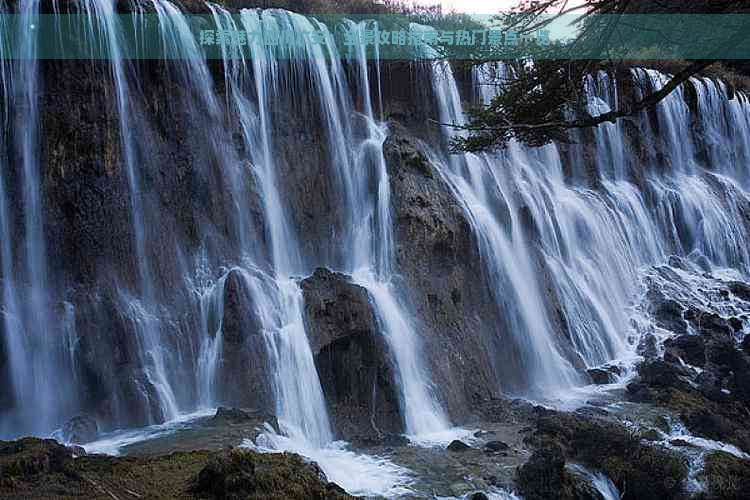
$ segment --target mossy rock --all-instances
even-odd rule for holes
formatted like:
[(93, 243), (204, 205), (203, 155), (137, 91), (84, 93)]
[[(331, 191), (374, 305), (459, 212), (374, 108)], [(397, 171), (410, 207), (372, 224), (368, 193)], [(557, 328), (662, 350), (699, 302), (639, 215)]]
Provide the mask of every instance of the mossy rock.
[(329, 483), (318, 466), (297, 455), (286, 453), (262, 454), (250, 450), (234, 448), (216, 452), (202, 450), (176, 453), (160, 456), (142, 456), (114, 457), (99, 455), (84, 456), (74, 459), (71, 450), (52, 440), (28, 438), (18, 441), (0, 443), (0, 498), (7, 499), (83, 498), (92, 499), (131, 498), (167, 499), (184, 498), (337, 500), (353, 498), (333, 483)]
[(70, 451), (65, 447), (53, 440), (32, 438), (24, 438), (17, 441), (0, 441), (0, 485), (8, 485), (43, 473), (54, 473), (62, 471), (68, 461), (73, 458)]
[(429, 162), (425, 156), (420, 151), (414, 150), (401, 152), (401, 155), (404, 165), (416, 171), (429, 178), (433, 178), (432, 170)]
[(561, 446), (567, 459), (584, 464), (593, 470), (603, 471), (623, 493), (625, 499), (647, 499), (660, 500), (685, 497), (684, 482), (687, 475), (687, 465), (679, 455), (662, 446), (644, 443), (637, 434), (617, 423), (588, 416), (560, 413), (556, 413), (541, 417), (537, 424), (538, 429), (532, 440), (539, 446), (543, 446), (547, 443), (555, 443)]
[(706, 455), (704, 469), (699, 477), (707, 484), (707, 492), (704, 498), (733, 500), (746, 499), (750, 498), (750, 461), (741, 459), (729, 453), (719, 451)]

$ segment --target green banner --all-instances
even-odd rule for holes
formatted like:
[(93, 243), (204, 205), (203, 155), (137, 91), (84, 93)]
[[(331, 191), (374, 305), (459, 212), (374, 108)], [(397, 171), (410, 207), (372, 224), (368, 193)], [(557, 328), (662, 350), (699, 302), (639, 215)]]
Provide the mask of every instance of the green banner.
[(750, 59), (750, 15), (592, 15), (582, 19), (574, 15), (564, 15), (550, 22), (521, 27), (500, 16), (486, 15), (407, 16), (403, 15), (357, 16), (332, 15), (304, 16), (277, 10), (246, 10), (237, 14), (195, 15), (119, 14), (111, 16), (74, 14), (24, 16), (7, 14), (0, 16), (0, 59), (99, 59), (120, 58), (124, 59), (245, 58), (298, 59), (302, 58), (357, 57), (388, 59), (514, 59), (521, 58), (586, 59), (709, 59)]

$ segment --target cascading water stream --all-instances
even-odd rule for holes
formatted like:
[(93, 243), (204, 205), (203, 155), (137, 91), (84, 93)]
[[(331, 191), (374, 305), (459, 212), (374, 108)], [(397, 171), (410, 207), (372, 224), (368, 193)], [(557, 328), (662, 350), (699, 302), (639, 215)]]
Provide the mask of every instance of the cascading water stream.
[[(9, 106), (12, 100), (12, 69), (6, 62), (7, 41), (4, 35), (9, 29), (3, 17), (0, 33), (0, 73), (2, 97), (2, 134), (0, 134), (0, 260), (2, 275), (2, 311), (3, 331), (5, 335), (5, 348), (10, 361), (9, 374), (11, 378), (12, 392), (9, 396), (14, 404), (19, 404), (27, 393), (26, 381), (31, 381), (32, 377), (28, 369), (31, 366), (27, 357), (23, 330), (14, 281), (12, 237), (11, 236), (10, 222), (11, 213), (9, 209), (5, 176), (9, 165), (6, 146), (8, 125), (12, 118)], [(0, 4), (3, 13), (7, 11), (4, 2)], [(0, 429), (4, 435), (9, 431)]]
[[(530, 388), (540, 393), (553, 393), (564, 387), (572, 386), (577, 380), (574, 369), (558, 350), (557, 343), (550, 335), (552, 328), (529, 259), (529, 249), (520, 230), (518, 216), (496, 173), (489, 165), (491, 161), (487, 156), (468, 155), (452, 155), (445, 160), (432, 158), (463, 208), (477, 236), (486, 271), (501, 314), (509, 314), (515, 317), (513, 332), (515, 342), (521, 347), (522, 364), (527, 370)], [(447, 124), (464, 124), (464, 116), (458, 89), (450, 66), (446, 63), (436, 63), (433, 69), (433, 86), (441, 122)], [(498, 205), (508, 207), (512, 218), (510, 234), (502, 227), (493, 207)], [(448, 141), (454, 136), (454, 130), (444, 125), (443, 130)], [(504, 305), (507, 293), (513, 294), (513, 303)]]
[[(294, 438), (308, 440), (313, 446), (320, 447), (333, 441), (324, 398), (305, 330), (302, 309), (302, 293), (298, 285), (290, 276), (301, 269), (301, 260), (295, 237), (285, 215), (275, 178), (275, 170), (270, 148), (269, 102), (267, 95), (275, 81), (276, 63), (270, 53), (252, 54), (254, 85), (257, 95), (257, 116), (252, 116), (250, 103), (244, 96), (243, 82), (245, 77), (246, 62), (243, 54), (224, 52), (224, 59), (230, 92), (232, 110), (239, 118), (247, 151), (255, 152), (252, 158), (260, 196), (262, 200), (272, 255), (272, 277), (258, 271), (251, 279), (247, 273), (241, 273), (254, 298), (262, 303), (255, 312), (259, 316), (273, 373), (278, 420), (286, 433)], [(216, 25), (236, 30), (236, 24), (229, 13), (217, 5), (210, 5)], [(259, 11), (242, 10), (241, 21), (246, 30), (255, 32), (260, 26)], [(277, 19), (270, 17), (262, 21), (275, 24)], [(263, 46), (253, 50), (266, 50)]]
[(139, 166), (143, 159), (138, 156), (136, 131), (131, 116), (135, 108), (122, 50), (121, 30), (119, 26), (114, 1), (77, 0), (88, 21), (88, 29), (93, 41), (96, 30), (103, 36), (111, 63), (111, 75), (114, 83), (120, 127), (120, 135), (130, 194), (131, 216), (134, 235), (135, 256), (140, 297), (124, 296), (124, 300), (129, 303), (129, 315), (135, 327), (149, 382), (153, 385), (158, 396), (163, 420), (173, 420), (179, 413), (178, 404), (168, 376), (165, 358), (165, 345), (161, 337), (158, 307), (146, 244), (146, 222), (143, 210), (143, 197)]
[[(400, 304), (397, 293), (392, 284), (393, 230), (390, 212), (390, 187), (386, 163), (383, 154), (383, 145), (387, 135), (383, 125), (378, 125), (373, 112), (366, 46), (354, 46), (350, 56), (364, 103), (365, 137), (353, 156), (358, 175), (355, 180), (359, 182), (358, 191), (348, 198), (357, 200), (357, 206), (352, 210), (354, 226), (347, 233), (353, 236), (350, 246), (353, 250), (349, 270), (357, 283), (368, 290), (384, 336), (394, 357), (403, 414), (407, 433), (424, 442), (429, 442), (431, 436), (439, 441), (451, 438), (447, 434), (441, 438), (439, 434), (450, 428), (450, 423), (431, 386), (429, 375), (422, 362), (423, 352), (413, 318), (409, 317), (406, 306)], [(367, 29), (367, 20), (358, 24), (349, 21), (347, 28), (357, 30)], [(367, 195), (369, 185), (377, 184), (377, 190)], [(376, 54), (375, 65), (379, 66), (380, 62)], [(346, 141), (352, 143), (354, 139), (350, 138)]]
[[(12, 264), (13, 252), (9, 226), (12, 217), (4, 183), (0, 179), (0, 208), (2, 220), (3, 242), (2, 246), (3, 270), (4, 325), (7, 332), (10, 367), (14, 396), (14, 408), (10, 411), (16, 420), (13, 425), (28, 432), (43, 432), (52, 426), (66, 406), (61, 394), (50, 382), (55, 379), (59, 361), (56, 350), (55, 327), (50, 315), (49, 288), (45, 243), (39, 155), (40, 139), (39, 102), (40, 83), (37, 30), (40, 4), (38, 0), (25, 0), (18, 5), (19, 19), (17, 37), (20, 54), (13, 69), (3, 67), (3, 86), (5, 100), (12, 93), (14, 107), (9, 107), (9, 100), (4, 108), (8, 124), (14, 124), (15, 150), (20, 161), (24, 235), (23, 245), (18, 245), (22, 252), (23, 272), (14, 273)], [(8, 113), (9, 109), (14, 110), (14, 118)]]
[[(588, 367), (631, 355), (628, 309), (639, 292), (639, 271), (647, 266), (663, 262), (673, 253), (707, 258), (715, 266), (747, 269), (747, 252), (735, 243), (745, 240), (747, 231), (738, 218), (746, 196), (739, 187), (745, 179), (735, 166), (730, 178), (698, 169), (694, 144), (683, 137), (692, 120), (709, 129), (721, 129), (721, 121), (691, 115), (679, 90), (656, 109), (662, 133), (651, 146), (663, 150), (669, 166), (654, 166), (643, 179), (645, 192), (630, 181), (621, 128), (608, 123), (593, 131), (601, 180), (596, 190), (565, 176), (557, 148), (551, 146), (530, 150), (511, 142), (504, 152), (434, 159), (470, 219), (486, 262), (489, 275), (501, 290), (509, 285), (517, 300), (525, 334), (516, 339), (530, 360), (532, 386), (550, 387), (550, 381), (567, 379), (569, 387), (578, 383), (567, 360), (578, 358)], [(441, 122), (463, 124), (461, 101), (450, 68), (441, 66), (435, 73), (434, 86)], [(589, 111), (594, 114), (608, 111), (617, 101), (613, 83), (605, 73), (598, 73), (584, 82), (590, 98)], [(533, 311), (545, 311), (545, 301), (556, 299), (564, 313), (564, 327), (575, 351), (558, 350), (549, 319), (534, 323)], [(480, 97), (485, 104), (502, 88), (485, 79), (506, 70), (501, 67), (484, 67), (476, 76)], [(528, 255), (536, 251), (547, 269), (553, 295), (542, 296), (539, 292), (540, 274), (529, 264)], [(517, 212), (522, 207), (529, 215), (534, 245), (524, 244)], [(717, 98), (710, 91), (698, 92), (698, 109), (712, 107), (717, 115)], [(658, 88), (665, 81), (662, 75), (649, 71), (636, 71), (635, 76)], [(743, 125), (747, 120), (747, 110), (740, 95), (738, 102), (727, 106)], [(736, 147), (730, 141), (721, 147), (739, 159), (745, 151), (741, 141)], [(510, 211), (510, 235), (497, 223), (504, 210)], [(725, 131), (708, 135), (716, 142), (730, 134)], [(447, 140), (455, 132), (445, 128)], [(524, 296), (532, 302), (524, 307)], [(507, 282), (498, 278), (508, 274)]]
[[(417, 434), (444, 430), (448, 427), (447, 420), (431, 393), (420, 359), (414, 329), (395, 299), (389, 283), (392, 248), (388, 179), (382, 149), (386, 133), (375, 121), (370, 96), (370, 88), (364, 51), (354, 54), (355, 67), (364, 96), (366, 136), (357, 149), (350, 127), (342, 117), (353, 114), (352, 99), (346, 91), (344, 70), (337, 56), (326, 62), (325, 52), (332, 54), (336, 49), (328, 42), (324, 47), (308, 44), (298, 48), (304, 55), (290, 64), (308, 64), (297, 71), (311, 71), (314, 92), (318, 97), (330, 148), (331, 164), (340, 183), (341, 197), (350, 205), (346, 211), (341, 249), (336, 251), (346, 271), (354, 274), (358, 282), (370, 291), (387, 340), (395, 355), (408, 432)], [(305, 338), (297, 301), (302, 299), (292, 289), (287, 277), (302, 270), (300, 253), (279, 195), (271, 149), (270, 94), (281, 85), (277, 77), (279, 61), (286, 60), (285, 54), (274, 54), (269, 47), (255, 46), (251, 55), (258, 116), (250, 115), (250, 104), (244, 97), (241, 74), (246, 65), (244, 59), (225, 58), (233, 107), (239, 117), (247, 150), (255, 152), (252, 159), (264, 207), (272, 250), (273, 268), (277, 276), (279, 290), (284, 293), (281, 304), (287, 306), (287, 327), (268, 329), (290, 334), (289, 341), (278, 335), (268, 337), (272, 360), (285, 360), (304, 372), (312, 358), (308, 345), (297, 337)], [(298, 406), (289, 400), (303, 389), (292, 387), (310, 376), (301, 377), (294, 369), (287, 372), (277, 369), (275, 373), (280, 418), (296, 422), (295, 427), (318, 429), (312, 436), (327, 435), (314, 422), (317, 415), (326, 411), (318, 408), (306, 416), (288, 411), (314, 409), (309, 405)], [(246, 32), (283, 28), (309, 32), (316, 28), (325, 29), (323, 25), (314, 26), (309, 19), (295, 14), (242, 10), (240, 18)], [(232, 30), (235, 26), (233, 19), (219, 7), (211, 6), (217, 24)], [(374, 181), (378, 187), (377, 192), (369, 192), (368, 188)], [(296, 354), (290, 354), (289, 349), (296, 349)]]

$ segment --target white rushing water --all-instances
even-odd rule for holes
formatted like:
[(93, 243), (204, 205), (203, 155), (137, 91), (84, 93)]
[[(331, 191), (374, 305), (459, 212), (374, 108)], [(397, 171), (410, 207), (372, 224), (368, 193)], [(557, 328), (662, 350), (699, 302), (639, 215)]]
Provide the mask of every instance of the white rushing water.
[[(664, 261), (672, 253), (707, 259), (716, 266), (746, 270), (750, 261), (746, 248), (736, 243), (747, 239), (747, 229), (740, 221), (739, 208), (748, 198), (740, 186), (746, 182), (745, 165), (748, 159), (744, 139), (737, 141), (725, 121), (714, 122), (729, 111), (743, 131), (748, 125), (748, 108), (743, 97), (722, 107), (709, 89), (722, 92), (721, 84), (697, 80), (699, 109), (714, 107), (713, 112), (692, 116), (680, 89), (656, 108), (662, 131), (657, 135), (647, 129), (642, 135), (658, 138), (648, 145), (669, 153), (649, 160), (654, 164), (638, 165), (624, 155), (624, 132), (619, 124), (606, 124), (595, 129), (596, 161), (600, 183), (595, 187), (587, 185), (585, 178), (567, 177), (558, 149), (552, 145), (532, 150), (511, 141), (506, 150), (480, 155), (436, 155), (433, 159), (472, 223), (488, 275), (492, 278), (501, 313), (518, 319), (514, 334), (530, 372), (528, 383), (533, 392), (551, 399), (579, 398), (574, 387), (581, 383), (571, 365), (577, 359), (587, 366), (597, 366), (616, 358), (632, 358), (633, 342), (628, 317), (630, 305), (639, 292), (639, 268)], [(709, 136), (733, 157), (723, 175), (705, 170), (690, 140), (685, 140), (685, 130), (695, 118), (708, 130), (721, 130)], [(433, 74), (433, 86), (442, 123), (464, 124), (462, 101), (451, 69), (439, 62)], [(552, 287), (561, 305), (574, 352), (564, 349), (545, 312), (551, 297), (540, 294), (538, 269), (533, 262), (537, 253), (549, 270)], [(612, 80), (602, 72), (584, 82), (590, 93), (590, 113), (606, 112), (618, 102)], [(486, 104), (502, 87), (491, 84), (508, 70), (500, 64), (475, 69), (476, 97)], [(659, 88), (667, 78), (651, 70), (634, 73)], [(645, 171), (645, 177), (636, 185), (633, 168)], [(521, 226), (531, 226), (534, 241), (529, 242)], [(447, 125), (443, 129), (447, 140), (458, 132)], [(531, 223), (521, 220), (519, 210), (531, 213)], [(506, 210), (510, 212), (510, 224), (501, 225)], [(513, 294), (514, 300), (505, 303), (506, 294)], [(720, 198), (714, 185), (724, 193)]]
[[(513, 294), (513, 307), (500, 312), (515, 315), (513, 333), (528, 371), (529, 384), (535, 391), (557, 392), (562, 388), (571, 386), (578, 380), (573, 368), (561, 354), (554, 340), (549, 337), (552, 328), (533, 272), (529, 249), (520, 230), (517, 212), (510, 206), (511, 198), (504, 193), (504, 182), (499, 178), (502, 173), (491, 168), (494, 159), (484, 155), (449, 155), (444, 161), (437, 157), (432, 158), (462, 206), (477, 236), (484, 266), (499, 308), (503, 308), (507, 293)], [(441, 123), (462, 125), (465, 121), (460, 95), (450, 66), (443, 63), (435, 63), (433, 84)], [(501, 226), (500, 214), (493, 209), (499, 201), (512, 212), (512, 226), (509, 230)], [(519, 160), (528, 164), (535, 159), (520, 156), (524, 153), (516, 150), (515, 156), (508, 161)], [(445, 138), (449, 140), (455, 135), (454, 129), (444, 125)]]
[(78, 4), (88, 19), (88, 30), (92, 41), (96, 31), (105, 36), (106, 50), (111, 62), (111, 74), (114, 84), (120, 127), (121, 141), (130, 194), (130, 213), (132, 222), (139, 297), (133, 297), (125, 292), (124, 299), (128, 304), (128, 315), (134, 326), (148, 380), (155, 388), (161, 412), (161, 416), (151, 415), (152, 420), (174, 420), (180, 412), (166, 365), (166, 344), (162, 338), (159, 312), (156, 308), (157, 301), (149, 254), (146, 247), (147, 233), (140, 171), (142, 159), (138, 152), (138, 132), (133, 116), (137, 108), (132, 96), (131, 83), (123, 53), (121, 30), (114, 0), (79, 0)]
[(582, 477), (591, 484), (600, 495), (603, 500), (619, 500), (621, 497), (621, 493), (611, 480), (604, 474), (600, 472), (593, 472), (583, 466), (576, 464), (572, 464), (567, 467), (574, 473)]

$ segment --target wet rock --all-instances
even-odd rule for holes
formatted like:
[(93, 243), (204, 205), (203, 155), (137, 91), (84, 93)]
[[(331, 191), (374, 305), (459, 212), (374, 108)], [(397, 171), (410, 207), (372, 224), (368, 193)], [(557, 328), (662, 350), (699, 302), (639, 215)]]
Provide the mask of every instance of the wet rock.
[(279, 425), (276, 417), (272, 414), (249, 409), (219, 407), (214, 415), (207, 423), (207, 425), (214, 426), (232, 426), (243, 425), (247, 426), (254, 423), (259, 426), (268, 423), (271, 427), (277, 431), (279, 430)]
[[(675, 453), (663, 447), (650, 443), (644, 444), (639, 437), (626, 427), (614, 422), (600, 417), (555, 412), (539, 419), (536, 432), (528, 441), (530, 445), (542, 448), (553, 442), (560, 447), (565, 458), (573, 462), (580, 463), (592, 469), (603, 471), (624, 494), (623, 498), (644, 499), (682, 498), (684, 494), (683, 482), (687, 475), (687, 467), (683, 460)], [(559, 458), (556, 459), (557, 482), (559, 485)]]
[(728, 320), (729, 324), (735, 332), (739, 332), (742, 331), (743, 327), (743, 321), (740, 319), (736, 317), (730, 317)]
[(591, 378), (594, 383), (600, 385), (613, 383), (615, 381), (615, 377), (613, 373), (608, 370), (601, 368), (593, 368), (587, 370), (587, 372)]
[(649, 388), (647, 384), (638, 382), (631, 382), (626, 386), (627, 396), (630, 401), (637, 402), (650, 402), (653, 397), (652, 392)]
[(668, 265), (672, 267), (684, 270), (689, 270), (690, 267), (687, 261), (683, 258), (679, 256), (675, 255), (670, 255), (668, 259)]
[(721, 381), (712, 371), (704, 371), (696, 377), (695, 382), (698, 386), (698, 389), (702, 395), (711, 400), (716, 401), (723, 401), (727, 400), (727, 396), (723, 390)]
[(345, 438), (361, 442), (377, 442), (385, 435), (401, 433), (405, 429), (399, 403), (395, 375), (389, 349), (382, 334), (366, 289), (353, 283), (348, 276), (320, 268), (300, 283), (305, 302), (305, 322), (322, 387), (331, 410), (334, 426)]
[(733, 295), (747, 302), (750, 302), (750, 284), (745, 283), (743, 282), (735, 281), (729, 283), (729, 289)]
[(343, 338), (378, 334), (377, 321), (366, 289), (351, 282), (349, 276), (318, 267), (311, 276), (301, 281), (300, 285), (305, 298), (307, 320), (314, 328), (308, 334), (313, 354), (317, 355), (323, 347)]
[(98, 424), (94, 418), (90, 416), (77, 416), (72, 418), (63, 425), (62, 430), (62, 437), (67, 443), (84, 444), (96, 440), (99, 434)]
[(222, 346), (216, 370), (216, 380), (229, 380), (233, 382), (216, 384), (216, 398), (220, 403), (234, 407), (252, 407), (270, 413), (274, 411), (274, 397), (271, 391), (272, 383), (271, 369), (268, 363), (268, 354), (262, 334), (263, 328), (259, 317), (255, 298), (247, 277), (240, 271), (236, 269), (229, 272), (224, 283), (222, 321)]
[(497, 453), (508, 450), (509, 448), (508, 444), (504, 443), (505, 442), (494, 440), (496, 441), (490, 441), (485, 444), (484, 449), (487, 452), (493, 453)]
[(468, 497), (468, 500), (489, 500), (489, 498), (485, 493), (481, 492), (475, 492)]
[(565, 460), (561, 447), (555, 444), (546, 444), (534, 452), (526, 463), (517, 470), (516, 482), (523, 497), (528, 500), (539, 500), (553, 498), (570, 498), (570, 480), (565, 470)]
[(660, 327), (672, 332), (680, 334), (687, 332), (687, 325), (683, 319), (683, 315), (685, 308), (680, 303), (673, 299), (669, 298), (660, 289), (651, 288), (646, 295), (649, 302), (649, 311), (652, 315), (655, 321)]
[(464, 452), (473, 448), (460, 440), (454, 440), (447, 446), (447, 450), (453, 452)]
[(683, 377), (691, 375), (684, 368), (661, 360), (644, 361), (638, 368), (638, 373), (643, 383), (651, 387), (669, 387), (682, 386), (686, 384)]
[(705, 338), (695, 335), (682, 335), (672, 339), (668, 339), (665, 343), (665, 349), (664, 360), (671, 363), (679, 362), (681, 360), (688, 364), (699, 367), (704, 367), (706, 362), (705, 345)]
[(719, 441), (729, 441), (734, 433), (734, 426), (732, 421), (721, 415), (713, 413), (708, 409), (697, 409), (696, 411), (686, 412), (681, 415), (684, 422), (688, 429), (695, 434)]
[(220, 498), (277, 497), (283, 496), (290, 499), (327, 498), (352, 498), (333, 487), (328, 487), (327, 479), (317, 465), (306, 461), (295, 455), (283, 454), (273, 468), (268, 466), (262, 455), (247, 450), (231, 449), (214, 456), (195, 478), (190, 490), (195, 493), (208, 494)]
[(240, 423), (249, 421), (254, 418), (251, 414), (240, 409), (234, 408), (219, 407), (212, 419), (212, 423), (216, 424), (231, 423)]
[(640, 341), (637, 347), (637, 352), (647, 359), (653, 359), (658, 357), (658, 352), (657, 341), (656, 337), (652, 334), (646, 334)]
[(717, 338), (724, 338), (731, 337), (734, 331), (726, 319), (715, 313), (706, 312), (708, 313), (699, 313), (693, 318), (692, 322), (697, 328), (700, 333), (706, 336)]

